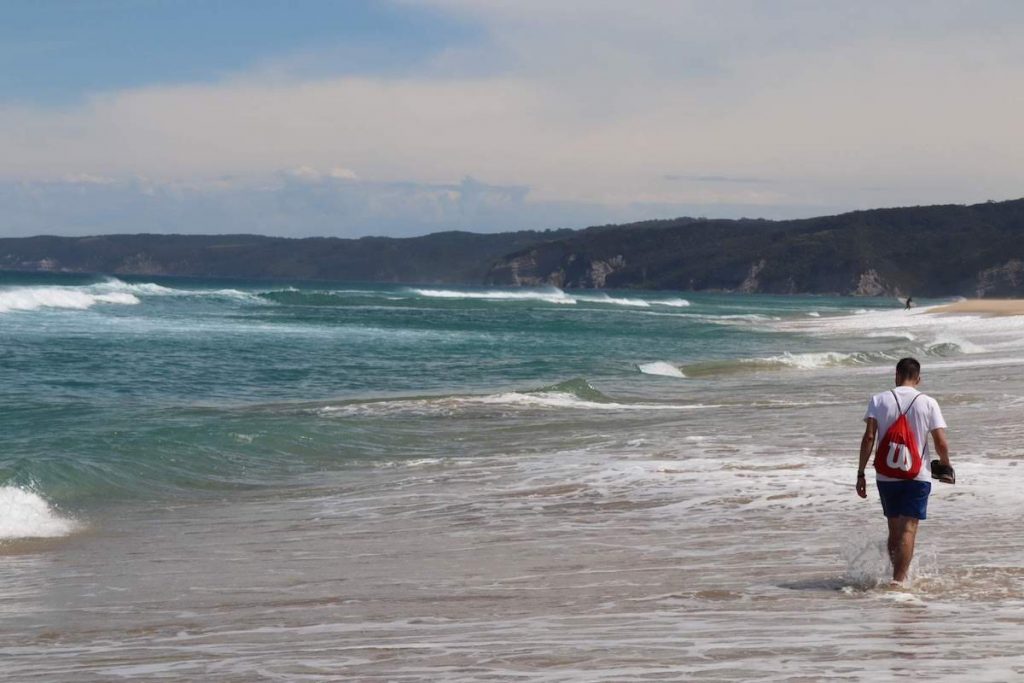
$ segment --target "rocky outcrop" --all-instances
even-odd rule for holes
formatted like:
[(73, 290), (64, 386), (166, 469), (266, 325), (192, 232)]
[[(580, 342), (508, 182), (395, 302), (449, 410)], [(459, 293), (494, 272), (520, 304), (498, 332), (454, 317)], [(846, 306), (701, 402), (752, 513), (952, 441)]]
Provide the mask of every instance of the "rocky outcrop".
[(854, 296), (875, 296), (892, 295), (898, 293), (898, 289), (895, 290), (883, 280), (875, 269), (870, 269), (860, 274), (856, 286), (852, 292), (849, 292)]
[(529, 253), (513, 258), (495, 268), (491, 273), (496, 277), (502, 279), (515, 286), (535, 286), (541, 284), (540, 279), (536, 273), (537, 269), (536, 251), (530, 251)]
[(1024, 263), (1017, 259), (1012, 259), (1003, 265), (985, 269), (978, 273), (975, 295), (980, 298), (988, 296), (1019, 296), (1021, 292), (1021, 286), (1024, 281)]
[(512, 255), (502, 260), (493, 266), (487, 277), (487, 281), (492, 284), (519, 286), (549, 286), (562, 287), (567, 286), (567, 266), (572, 266), (575, 259), (575, 254), (568, 254), (556, 244), (547, 244)]
[(487, 278), (488, 284), (523, 286), (551, 286), (584, 289), (609, 287), (609, 277), (626, 268), (626, 259), (620, 254), (607, 258), (590, 258), (580, 253), (567, 250), (561, 243), (551, 243), (504, 258), (492, 268)]
[(759, 276), (766, 266), (767, 262), (764, 258), (751, 265), (746, 277), (737, 289), (738, 292), (745, 293), (755, 293), (760, 291), (760, 287)]
[(625, 267), (626, 263), (624, 258), (621, 254), (613, 257), (607, 260), (599, 260), (591, 261), (587, 281), (580, 283), (581, 285), (596, 288), (605, 288), (608, 276), (613, 273)]

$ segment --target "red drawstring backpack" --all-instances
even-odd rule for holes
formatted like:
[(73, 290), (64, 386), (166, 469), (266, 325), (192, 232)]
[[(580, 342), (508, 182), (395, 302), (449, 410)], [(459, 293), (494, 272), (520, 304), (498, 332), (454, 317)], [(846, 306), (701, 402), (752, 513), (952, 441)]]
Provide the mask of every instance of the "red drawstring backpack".
[(874, 466), (877, 472), (888, 477), (911, 480), (917, 477), (922, 465), (921, 453), (906, 416), (915, 402), (922, 394), (918, 393), (911, 402), (906, 411), (901, 410), (897, 396), (893, 390), (899, 415), (895, 422), (889, 427), (878, 446), (874, 460)]

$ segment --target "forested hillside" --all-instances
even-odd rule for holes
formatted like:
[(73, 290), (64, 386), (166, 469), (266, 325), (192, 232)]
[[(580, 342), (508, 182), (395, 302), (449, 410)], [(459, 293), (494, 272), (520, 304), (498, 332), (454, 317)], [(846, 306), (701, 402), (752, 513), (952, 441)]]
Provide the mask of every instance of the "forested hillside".
[(497, 284), (552, 284), (568, 287), (629, 287), (781, 293), (832, 293), (866, 295), (915, 294), (926, 296), (1000, 296), (1021, 294), (1024, 274), (1024, 199), (967, 206), (950, 205), (873, 210), (795, 221), (711, 220), (660, 221), (621, 227), (588, 230), (527, 248), (504, 258), (491, 270), (486, 281)]
[(594, 227), (583, 230), (526, 231), (495, 234), (444, 232), (415, 238), (289, 239), (250, 235), (197, 236), (183, 235), (112, 235), (78, 238), (48, 236), (0, 239), (0, 269), (134, 274), (508, 285), (551, 285), (570, 288), (643, 288), (784, 293), (830, 293), (864, 295), (975, 296), (1014, 296), (1024, 294), (1024, 199), (967, 206), (949, 205), (873, 210), (791, 221), (679, 219)]

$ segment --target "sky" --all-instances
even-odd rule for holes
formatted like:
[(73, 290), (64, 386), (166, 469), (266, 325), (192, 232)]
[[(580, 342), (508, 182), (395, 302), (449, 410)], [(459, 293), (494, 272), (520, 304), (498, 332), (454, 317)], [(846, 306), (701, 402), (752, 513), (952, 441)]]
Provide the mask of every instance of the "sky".
[(886, 206), (976, 202), (1024, 197), (1024, 4), (1014, 0), (875, 2), (717, 0), (6, 0), (0, 7), (0, 236), (129, 232), (221, 233), (242, 232), (294, 236), (413, 235), (448, 229), (484, 231), (570, 227), (679, 216), (791, 218)]

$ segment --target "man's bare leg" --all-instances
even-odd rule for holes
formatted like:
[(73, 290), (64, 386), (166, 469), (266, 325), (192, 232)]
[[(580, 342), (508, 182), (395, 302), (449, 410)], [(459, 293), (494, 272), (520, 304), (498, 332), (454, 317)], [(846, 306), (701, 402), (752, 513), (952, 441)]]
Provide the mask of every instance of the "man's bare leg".
[(893, 581), (902, 583), (906, 579), (913, 556), (917, 530), (919, 520), (912, 517), (900, 516), (893, 518), (887, 518), (889, 529), (888, 544), (888, 550), (893, 567)]

